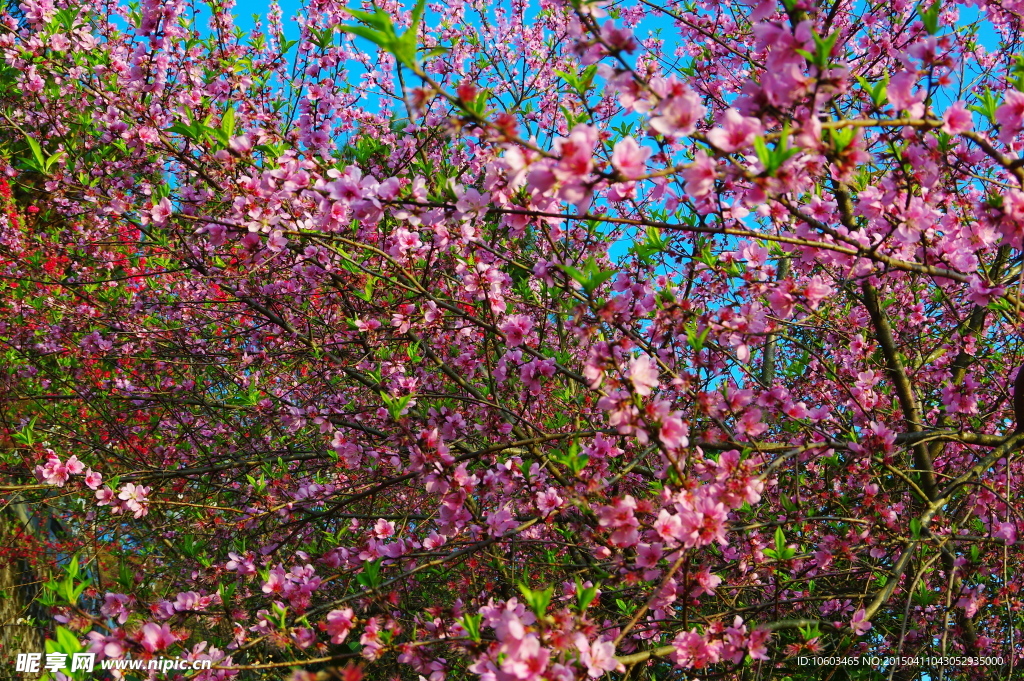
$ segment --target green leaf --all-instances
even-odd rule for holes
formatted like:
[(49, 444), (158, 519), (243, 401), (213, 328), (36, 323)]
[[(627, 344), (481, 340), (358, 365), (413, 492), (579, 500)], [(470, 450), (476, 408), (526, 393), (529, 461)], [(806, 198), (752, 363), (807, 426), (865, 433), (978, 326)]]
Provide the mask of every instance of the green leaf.
[(776, 528), (774, 536), (775, 545), (775, 549), (768, 549), (764, 550), (765, 554), (778, 560), (788, 560), (792, 558), (796, 555), (796, 549), (788, 548), (786, 537), (780, 525)]
[(917, 11), (926, 30), (931, 35), (935, 35), (938, 30), (938, 20), (941, 8), (939, 1), (935, 0), (926, 10), (922, 11), (923, 4), (917, 5)]
[(36, 441), (34, 428), (39, 415), (34, 415), (26, 426), (21, 431), (15, 432), (12, 436), (13, 439), (20, 444), (28, 446), (32, 446)]
[(417, 5), (413, 8), (410, 28), (400, 36), (395, 32), (394, 25), (389, 14), (380, 10), (370, 13), (352, 9), (347, 10), (352, 16), (367, 25), (363, 26), (342, 25), (338, 28), (342, 31), (357, 35), (372, 42), (385, 51), (394, 55), (399, 63), (414, 70), (418, 69), (417, 48), (419, 27), (425, 7), (425, 0), (417, 0)]
[(814, 57), (814, 63), (823, 73), (829, 66), (832, 54), (840, 34), (838, 30), (832, 32), (830, 35), (824, 38), (819, 37), (816, 33), (812, 32), (812, 37), (815, 43), (816, 49)]
[(278, 616), (280, 629), (287, 629), (287, 617), (288, 607), (281, 605), (276, 601), (271, 604), (273, 612)]
[(234, 136), (235, 124), (235, 111), (233, 107), (228, 107), (222, 116), (220, 129), (228, 140)]
[(779, 142), (772, 149), (768, 147), (763, 137), (759, 136), (754, 139), (755, 152), (765, 169), (764, 174), (772, 177), (780, 167), (790, 158), (799, 153), (799, 148), (790, 148), (788, 144), (789, 130), (787, 124), (782, 131)]
[(332, 27), (329, 27), (322, 29), (311, 28), (310, 33), (313, 43), (322, 50), (326, 50), (333, 42), (334, 29)]
[(856, 135), (856, 130), (851, 127), (837, 129), (830, 129), (829, 133), (832, 143), (835, 148), (837, 153), (841, 153), (851, 145)]
[(64, 152), (57, 152), (57, 153), (47, 158), (44, 164), (43, 171), (44, 174), (49, 175), (50, 173), (50, 169), (57, 163), (65, 156)]
[(520, 584), (519, 588), (523, 595), (525, 602), (538, 618), (543, 618), (550, 603), (553, 592), (553, 587), (541, 590), (532, 590), (524, 584)]
[(761, 164), (767, 168), (769, 165), (771, 160), (771, 156), (764, 139), (761, 135), (754, 138), (754, 144), (755, 152)]
[(57, 11), (54, 15), (54, 20), (62, 26), (67, 31), (73, 31), (76, 25), (76, 20), (81, 10), (78, 8), (68, 8)]
[(416, 37), (423, 15), (425, 8), (425, 0), (418, 0), (412, 11), (410, 26), (407, 32), (403, 36), (404, 39), (410, 36), (415, 44)]
[(910, 521), (910, 526), (911, 534), (914, 539), (919, 539), (921, 535), (922, 524), (919, 518), (912, 518)]
[(573, 73), (555, 69), (554, 73), (561, 78), (575, 90), (578, 90), (579, 81), (577, 76)]
[(585, 263), (583, 271), (567, 265), (560, 265), (561, 269), (575, 281), (580, 284), (586, 293), (590, 295), (605, 282), (618, 272), (615, 270), (603, 270), (598, 267), (593, 257), (592, 257)]
[(41, 147), (37, 141), (27, 134), (25, 136), (33, 156), (29, 159), (22, 159), (30, 168), (46, 175), (47, 167), (47, 160), (44, 155)]
[(552, 459), (570, 469), (574, 476), (578, 476), (589, 462), (589, 457), (580, 453), (579, 445), (574, 441), (570, 446), (569, 451), (565, 453), (556, 450), (551, 456)]
[(655, 227), (648, 227), (646, 234), (647, 240), (641, 243), (635, 243), (630, 251), (645, 263), (649, 263), (652, 256), (665, 251), (668, 247), (668, 242), (665, 238), (662, 231)]
[(813, 623), (804, 627), (802, 626), (798, 628), (805, 642), (821, 636), (821, 632), (817, 623)]
[(62, 653), (70, 655), (82, 651), (82, 645), (74, 634), (65, 627), (58, 626), (56, 630), (56, 639), (47, 640), (45, 644), (46, 652), (51, 653)]
[(686, 328), (687, 342), (693, 348), (695, 353), (699, 354), (703, 348), (711, 327), (706, 327), (700, 332), (697, 331), (697, 322), (694, 321), (687, 324)]
[(977, 105), (967, 107), (972, 111), (985, 117), (990, 124), (994, 124), (996, 111), (999, 107), (999, 101), (990, 88), (986, 87), (985, 90), (979, 97)]
[(362, 26), (352, 26), (347, 25), (340, 27), (342, 31), (356, 35), (368, 40), (387, 52), (392, 52), (394, 48), (394, 38), (389, 36), (383, 32)]
[(576, 586), (577, 602), (578, 608), (581, 613), (586, 610), (596, 597), (599, 589), (599, 585), (595, 585), (590, 587), (584, 587), (581, 579), (577, 575), (576, 580)]
[(815, 63), (816, 59), (815, 54), (809, 51), (802, 49), (797, 48), (793, 50), (805, 59), (810, 63)]
[(380, 571), (382, 558), (374, 561), (364, 563), (364, 571), (356, 576), (357, 582), (367, 589), (375, 589), (379, 587), (382, 582)]
[(393, 397), (387, 393), (381, 391), (380, 395), (389, 413), (395, 421), (399, 421), (413, 398), (413, 395), (407, 395), (399, 397)]
[(389, 14), (378, 9), (373, 14), (359, 10), (351, 9), (347, 9), (348, 13), (360, 21), (364, 22), (372, 27), (385, 32), (389, 31), (393, 33), (393, 26)]
[(864, 78), (860, 76), (857, 77), (858, 82), (863, 90), (868, 93), (874, 105), (879, 108), (883, 106), (887, 99), (887, 90), (889, 79), (888, 73), (886, 73), (881, 80), (874, 84), (872, 84)]
[(352, 291), (355, 295), (366, 302), (372, 302), (375, 278), (371, 276), (367, 276), (363, 291)]
[(34, 158), (40, 167), (45, 163), (40, 145), (30, 136), (26, 135), (26, 138), (32, 152)]
[(458, 620), (458, 621), (466, 631), (473, 642), (481, 642), (480, 627), (482, 620), (482, 615), (478, 614), (472, 615), (468, 614)]
[(281, 46), (281, 53), (285, 54), (294, 46), (298, 43), (298, 40), (292, 40), (290, 41), (285, 38), (283, 34), (279, 34), (277, 37), (279, 42)]
[(590, 87), (597, 72), (597, 65), (593, 64), (584, 69), (580, 75), (570, 72), (556, 70), (555, 73), (560, 77), (575, 91), (579, 94), (584, 95)]
[(561, 269), (571, 278), (578, 283), (582, 284), (585, 280), (585, 275), (579, 270), (571, 266), (567, 265), (560, 265)]

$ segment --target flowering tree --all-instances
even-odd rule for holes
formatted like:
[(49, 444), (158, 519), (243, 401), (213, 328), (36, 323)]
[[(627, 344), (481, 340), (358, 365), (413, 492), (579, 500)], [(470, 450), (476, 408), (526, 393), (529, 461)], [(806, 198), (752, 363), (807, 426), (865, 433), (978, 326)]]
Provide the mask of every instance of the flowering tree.
[[(929, 656), (916, 662), (866, 664), (839, 672), (852, 677), (1013, 678), (1021, 645), (1018, 530), (1021, 466), (1012, 408), (1024, 268), (1024, 167), (1017, 154), (1024, 118), (1019, 11), (1008, 4), (813, 3), (545, 2), (343, 5), (311, 0), (291, 41), (277, 6), (250, 33), (234, 28), (231, 2), (26, 0), (0, 29), (3, 180), (0, 184), (0, 400), (4, 557), (21, 599), (1, 612), (46, 638), (46, 651), (114, 659), (177, 655), (214, 664), (189, 679), (317, 677), (523, 680), (823, 677), (800, 656)], [(4, 636), (5, 656), (32, 638)]]

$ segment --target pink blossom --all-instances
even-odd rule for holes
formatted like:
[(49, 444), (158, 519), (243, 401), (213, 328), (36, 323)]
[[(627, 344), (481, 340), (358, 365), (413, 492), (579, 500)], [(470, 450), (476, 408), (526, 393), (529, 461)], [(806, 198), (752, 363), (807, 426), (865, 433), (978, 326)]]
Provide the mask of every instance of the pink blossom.
[(465, 188), (460, 185), (455, 185), (455, 193), (457, 198), (456, 207), (461, 218), (468, 218), (482, 214), (486, 211), (490, 203), (490, 195), (487, 193), (482, 193), (473, 187)]
[(636, 197), (636, 182), (614, 183), (608, 190), (607, 195), (608, 200), (615, 202), (622, 202)]
[(506, 672), (514, 679), (525, 681), (541, 681), (550, 656), (550, 651), (542, 647), (536, 636), (528, 633), (517, 645), (507, 647), (507, 656), (501, 666), (502, 671)]
[(664, 444), (667, 449), (674, 450), (682, 448), (687, 446), (689, 442), (688, 437), (688, 426), (675, 414), (663, 416), (658, 434), (659, 440)]
[(95, 496), (97, 500), (97, 506), (103, 506), (115, 503), (115, 493), (108, 487), (104, 486), (104, 487), (96, 491)]
[(808, 306), (813, 310), (817, 310), (823, 300), (828, 298), (833, 292), (832, 288), (821, 276), (816, 274), (807, 283), (804, 288), (804, 296), (808, 302)]
[(291, 635), (291, 639), (299, 650), (304, 650), (312, 645), (316, 640), (316, 636), (312, 629), (305, 627), (297, 627), (292, 630)]
[(114, 619), (120, 624), (124, 624), (127, 620), (131, 613), (129, 606), (132, 600), (129, 596), (116, 593), (107, 593), (104, 597), (104, 602), (100, 609), (101, 613), (105, 616)]
[(233, 153), (239, 156), (243, 156), (249, 153), (253, 146), (249, 137), (245, 135), (241, 135), (239, 136), (234, 136), (229, 140), (228, 147)]
[(589, 643), (582, 634), (578, 634), (575, 639), (575, 645), (580, 653), (580, 661), (587, 669), (588, 676), (592, 678), (598, 678), (611, 671), (624, 671), (624, 666), (615, 659), (615, 646), (611, 641), (603, 640), (596, 640)]
[(717, 127), (709, 131), (707, 135), (708, 141), (720, 150), (730, 153), (743, 150), (751, 145), (755, 137), (762, 133), (760, 121), (755, 118), (742, 116), (735, 108), (728, 108), (724, 114), (720, 122), (721, 127)]
[(644, 354), (634, 358), (630, 361), (629, 368), (629, 378), (637, 394), (642, 396), (646, 396), (650, 395), (653, 389), (658, 387), (659, 383), (659, 370), (657, 365), (648, 355)]
[(224, 568), (229, 571), (235, 571), (239, 574), (245, 576), (253, 575), (257, 573), (253, 557), (251, 553), (246, 553), (244, 556), (234, 552), (229, 552), (229, 561), (226, 562)]
[(157, 225), (162, 225), (166, 224), (173, 211), (172, 205), (169, 199), (165, 197), (152, 206), (148, 214), (144, 216), (143, 223), (150, 222)]
[(652, 544), (640, 543), (637, 548), (637, 567), (648, 568), (655, 567), (663, 554), (662, 545), (657, 543)]
[(447, 537), (432, 530), (425, 540), (423, 542), (423, 548), (428, 551), (436, 549), (445, 544), (447, 540)]
[(646, 170), (646, 163), (652, 152), (649, 148), (640, 146), (633, 137), (626, 137), (615, 144), (611, 161), (614, 168), (624, 177), (628, 179), (634, 179), (645, 174)]
[(165, 620), (170, 620), (178, 612), (174, 608), (174, 603), (166, 599), (162, 599), (150, 605), (150, 613), (158, 620), (162, 622)]
[(850, 626), (856, 636), (861, 636), (863, 635), (872, 628), (870, 621), (868, 621), (865, 609), (861, 608), (855, 612), (850, 622)]
[(723, 504), (707, 496), (701, 496), (691, 508), (683, 508), (680, 514), (682, 528), (680, 534), (681, 538), (686, 546), (690, 547), (706, 545), (716, 541), (723, 545), (729, 543), (725, 536), (727, 511)]
[(948, 134), (954, 135), (971, 130), (973, 126), (972, 115), (964, 102), (958, 100), (948, 107), (944, 113), (942, 130)]
[(714, 188), (716, 175), (715, 161), (702, 150), (695, 154), (694, 160), (688, 167), (684, 168), (681, 174), (685, 180), (685, 190), (688, 195), (694, 198), (699, 199), (709, 195)]
[(148, 514), (148, 506), (149, 502), (147, 496), (151, 489), (141, 485), (136, 485), (132, 483), (126, 483), (119, 491), (118, 498), (122, 500), (126, 509), (133, 512), (135, 518), (140, 518)]
[(410, 254), (414, 254), (421, 248), (421, 241), (418, 233), (401, 226), (397, 228), (392, 236), (392, 244), (388, 251), (390, 255), (396, 258), (400, 261), (404, 261)]
[(1001, 539), (1008, 545), (1016, 544), (1017, 536), (1016, 524), (1012, 522), (995, 523), (992, 532), (992, 538)]
[(651, 118), (650, 125), (656, 131), (668, 136), (686, 136), (695, 132), (697, 124), (707, 111), (696, 94), (687, 88), (677, 94), (672, 94), (655, 108), (655, 116)]
[(969, 286), (970, 293), (968, 297), (975, 304), (983, 307), (988, 305), (991, 301), (1000, 297), (1005, 291), (1004, 286), (989, 286), (979, 275), (972, 275), (970, 279)]
[(995, 111), (995, 118), (1000, 127), (999, 139), (1007, 144), (1024, 126), (1024, 93), (1012, 88), (1007, 90), (1004, 95), (1004, 103)]
[(509, 646), (516, 646), (527, 636), (526, 627), (535, 621), (535, 617), (526, 611), (523, 605), (515, 597), (507, 601), (503, 609), (492, 614), (490, 619), (498, 640)]
[(563, 505), (564, 501), (558, 494), (556, 488), (550, 487), (545, 491), (537, 494), (536, 504), (539, 511), (546, 516), (550, 514)]
[(979, 585), (972, 588), (964, 588), (961, 596), (956, 603), (956, 607), (963, 608), (965, 616), (969, 618), (973, 618), (979, 609), (987, 600), (983, 593), (984, 585)]
[(616, 27), (613, 21), (607, 20), (601, 27), (600, 34), (602, 39), (608, 48), (615, 51), (631, 53), (637, 48), (637, 43), (634, 37), (632, 29)]
[(555, 171), (555, 175), (559, 180), (574, 182), (582, 179), (589, 174), (593, 166), (593, 154), (597, 141), (597, 131), (594, 127), (583, 124), (578, 124), (573, 128), (568, 137), (556, 141), (555, 146), (561, 157), (558, 162)]
[(792, 314), (794, 309), (795, 301), (792, 295), (782, 287), (777, 286), (771, 289), (767, 297), (772, 309), (773, 313), (782, 319), (788, 319)]
[(696, 575), (696, 583), (690, 593), (691, 596), (695, 597), (703, 594), (710, 595), (714, 594), (715, 590), (722, 582), (722, 578), (715, 574), (711, 573), (707, 567), (703, 567)]
[(739, 433), (748, 437), (756, 437), (764, 432), (768, 429), (767, 425), (761, 422), (762, 414), (760, 409), (752, 408), (745, 411), (741, 417), (736, 421), (736, 431)]
[(393, 521), (379, 518), (374, 526), (374, 535), (379, 539), (383, 539), (391, 537), (395, 535), (395, 525)]
[(55, 453), (50, 452), (46, 464), (42, 466), (37, 466), (34, 470), (36, 478), (41, 482), (59, 487), (63, 487), (67, 481), (71, 472), (68, 463), (63, 463)]
[(286, 574), (282, 566), (278, 565), (269, 572), (268, 577), (260, 589), (266, 594), (274, 593), (283, 593), (286, 582)]
[(102, 483), (102, 475), (90, 469), (87, 470), (84, 478), (84, 482), (89, 489), (96, 490)]
[[(117, 659), (123, 657), (126, 647), (126, 643), (123, 638), (112, 636), (105, 636), (101, 633), (97, 631), (91, 631), (86, 635), (90, 641), (88, 651), (101, 657), (99, 658)], [(120, 634), (123, 637), (123, 629)]]
[(887, 90), (889, 101), (898, 111), (907, 111), (911, 117), (919, 117), (923, 112), (922, 103), (925, 97), (925, 93), (921, 91), (914, 93), (912, 91), (918, 80), (917, 72), (903, 70), (891, 76)]
[(486, 522), (490, 529), (493, 536), (500, 536), (513, 529), (519, 524), (507, 506), (499, 510), (488, 517)]
[(79, 344), (82, 348), (88, 352), (97, 353), (108, 351), (113, 347), (112, 341), (106, 339), (96, 330), (82, 338)]
[(281, 230), (274, 230), (268, 238), (267, 247), (271, 252), (278, 252), (282, 251), (286, 248), (288, 241)]
[(717, 641), (709, 641), (694, 630), (686, 632), (680, 632), (673, 641), (675, 650), (672, 656), (675, 662), (684, 669), (700, 669), (717, 662), (721, 659), (721, 643)]
[(168, 648), (176, 642), (176, 638), (167, 624), (160, 625), (155, 623), (150, 622), (143, 625), (141, 632), (142, 634), (141, 643), (147, 652), (151, 653)]
[(509, 347), (516, 347), (523, 344), (530, 335), (533, 327), (533, 322), (527, 315), (513, 315), (506, 318), (499, 328), (505, 334), (506, 342)]
[(211, 597), (202, 595), (194, 591), (182, 592), (177, 595), (174, 602), (174, 610), (178, 612), (199, 611), (206, 609), (212, 601)]
[(623, 497), (615, 500), (611, 506), (603, 506), (598, 509), (598, 522), (601, 527), (611, 528), (613, 531), (610, 539), (613, 544), (624, 548), (634, 546), (640, 541), (637, 530), (639, 523), (634, 514), (637, 507), (637, 502), (630, 494)]
[(662, 509), (659, 513), (658, 517), (654, 523), (653, 528), (662, 539), (667, 542), (672, 542), (678, 540), (682, 535), (682, 520), (677, 514), (671, 514), (667, 509)]
[(771, 637), (772, 633), (770, 629), (762, 628), (758, 628), (750, 633), (747, 643), (748, 651), (748, 655), (754, 660), (766, 660), (770, 659), (768, 653), (767, 644)]
[(336, 609), (329, 612), (324, 621), (320, 623), (319, 627), (331, 637), (330, 639), (333, 644), (340, 644), (345, 640), (349, 633), (353, 629), (355, 622), (354, 611), (350, 608), (339, 609), (341, 610)]

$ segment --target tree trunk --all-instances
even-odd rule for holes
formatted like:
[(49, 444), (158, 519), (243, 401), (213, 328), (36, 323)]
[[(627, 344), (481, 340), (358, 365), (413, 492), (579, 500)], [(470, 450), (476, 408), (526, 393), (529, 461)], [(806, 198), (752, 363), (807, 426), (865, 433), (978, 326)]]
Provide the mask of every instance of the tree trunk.
[(45, 612), (35, 599), (40, 587), (40, 575), (34, 570), (25, 554), (27, 547), (26, 534), (35, 534), (34, 524), (29, 516), (26, 505), (22, 503), (12, 503), (0, 511), (0, 679), (15, 678), (33, 678), (37, 676), (14, 671), (17, 653), (44, 653), (45, 625)]

